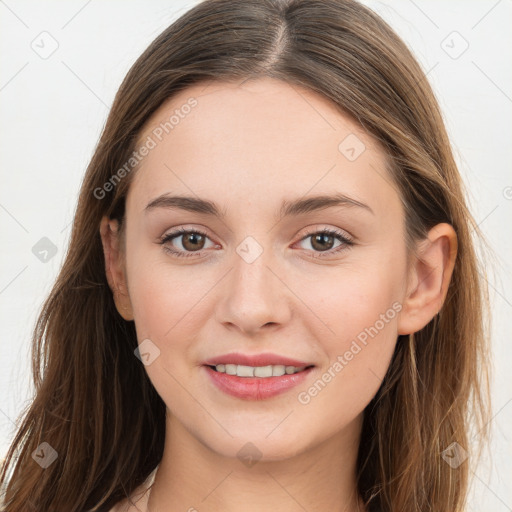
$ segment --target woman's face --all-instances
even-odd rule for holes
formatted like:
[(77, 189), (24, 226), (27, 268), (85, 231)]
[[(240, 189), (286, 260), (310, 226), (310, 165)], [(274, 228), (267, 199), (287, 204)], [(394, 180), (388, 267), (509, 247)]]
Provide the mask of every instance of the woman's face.
[[(352, 437), (360, 424), (363, 410), (376, 393), (387, 370), (397, 341), (401, 304), (406, 292), (407, 264), (404, 217), (400, 198), (385, 167), (385, 157), (372, 139), (322, 97), (310, 91), (268, 78), (250, 82), (198, 84), (181, 92), (157, 110), (139, 138), (139, 147), (147, 146), (127, 198), (125, 242), (127, 286), (138, 337), (148, 375), (176, 421), (218, 454), (234, 457), (248, 441), (268, 460), (288, 458), (337, 435)], [(235, 365), (227, 354), (245, 356), (269, 355), (269, 359), (237, 360), (245, 366), (259, 367), (256, 374), (273, 377), (242, 377), (213, 370), (205, 362)], [(282, 358), (292, 359), (313, 367), (290, 377)], [(227, 372), (255, 370), (230, 365)]]

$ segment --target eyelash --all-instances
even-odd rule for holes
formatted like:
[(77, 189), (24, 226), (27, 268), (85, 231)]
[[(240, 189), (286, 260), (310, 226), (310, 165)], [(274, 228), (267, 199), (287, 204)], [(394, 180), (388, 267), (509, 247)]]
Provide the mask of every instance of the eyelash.
[[(306, 234), (299, 242), (300, 242), (312, 236), (321, 234), (324, 235), (333, 236), (342, 243), (338, 248), (325, 251), (313, 251), (319, 254), (314, 258), (324, 258), (323, 254), (332, 255), (349, 248), (354, 245), (353, 240), (347, 237), (343, 232), (333, 229), (323, 229), (325, 230), (313, 231)], [(209, 238), (206, 233), (198, 229), (189, 229), (181, 228), (173, 232), (166, 234), (159, 239), (159, 244), (163, 246), (164, 250), (174, 256), (181, 257), (192, 257), (202, 253), (201, 251), (187, 252), (177, 251), (164, 245), (173, 239), (185, 234), (197, 234)]]

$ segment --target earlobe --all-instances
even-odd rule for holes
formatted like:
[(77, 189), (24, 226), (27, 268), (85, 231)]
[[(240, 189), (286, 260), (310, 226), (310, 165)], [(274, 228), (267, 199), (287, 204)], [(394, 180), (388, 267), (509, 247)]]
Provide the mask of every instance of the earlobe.
[(133, 320), (133, 314), (126, 284), (126, 275), (122, 252), (120, 246), (119, 225), (117, 220), (104, 216), (101, 221), (100, 226), (100, 233), (102, 241), (105, 263), (105, 268), (108, 284), (113, 293), (114, 301), (119, 314), (127, 321)]
[(452, 226), (447, 223), (442, 223), (433, 227), (429, 232), (426, 238), (418, 243), (409, 278), (408, 287), (403, 303), (403, 307), (398, 324), (398, 335), (410, 334), (418, 331), (428, 324), (440, 310), (445, 300), (455, 263), (457, 252), (457, 236)]

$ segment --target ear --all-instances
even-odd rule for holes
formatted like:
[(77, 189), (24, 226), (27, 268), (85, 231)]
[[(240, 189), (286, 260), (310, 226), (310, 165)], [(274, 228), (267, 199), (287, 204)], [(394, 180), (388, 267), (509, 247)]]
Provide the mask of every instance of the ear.
[(455, 263), (457, 251), (457, 236), (452, 226), (447, 223), (441, 223), (432, 228), (425, 239), (419, 242), (414, 260), (411, 264), (406, 295), (398, 323), (398, 335), (410, 334), (418, 331), (428, 324), (433, 317), (440, 311), (445, 300)]
[(130, 321), (134, 319), (131, 302), (128, 294), (124, 256), (121, 246), (118, 221), (104, 216), (101, 221), (100, 226), (100, 232), (104, 253), (106, 274), (108, 283), (113, 293), (116, 307), (119, 313), (125, 320)]

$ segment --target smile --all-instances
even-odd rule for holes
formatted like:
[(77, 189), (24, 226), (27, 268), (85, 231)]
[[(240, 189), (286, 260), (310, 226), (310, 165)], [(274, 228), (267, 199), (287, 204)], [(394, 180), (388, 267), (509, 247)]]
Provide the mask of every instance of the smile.
[(303, 371), (306, 367), (304, 366), (300, 367), (280, 365), (252, 366), (229, 364), (217, 364), (219, 365), (209, 366), (216, 371), (221, 373), (225, 373), (229, 375), (235, 375), (239, 377), (255, 377), (259, 378), (276, 377), (293, 374)]
[(268, 399), (287, 392), (302, 383), (313, 370), (314, 366), (300, 367), (280, 365), (270, 365), (258, 367), (230, 364), (203, 365), (202, 367), (206, 372), (211, 383), (219, 390), (226, 394), (239, 399), (256, 401)]

